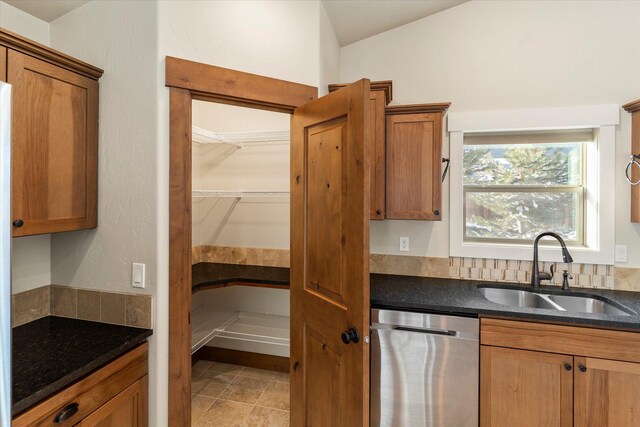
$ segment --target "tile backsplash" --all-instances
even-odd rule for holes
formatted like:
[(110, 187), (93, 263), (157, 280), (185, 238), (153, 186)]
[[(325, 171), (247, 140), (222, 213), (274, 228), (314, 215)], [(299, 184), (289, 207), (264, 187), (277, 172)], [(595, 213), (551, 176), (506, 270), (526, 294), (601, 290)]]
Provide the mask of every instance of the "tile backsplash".
[[(486, 259), (480, 258), (469, 258), (449, 257), (449, 278), (506, 282), (514, 282), (526, 284), (531, 282), (532, 261)], [(569, 285), (574, 287), (606, 289), (614, 289), (615, 279), (615, 266), (570, 263), (570, 264), (547, 262), (540, 262), (539, 267), (541, 271), (549, 272), (553, 264), (555, 273), (552, 280), (552, 284), (561, 285), (563, 279), (562, 274), (565, 269), (570, 273)]]
[(12, 295), (12, 316), (13, 326), (18, 326), (49, 315), (72, 318), (144, 328), (152, 328), (152, 296), (140, 294), (118, 293), (84, 289), (67, 286), (50, 285)]
[[(441, 257), (424, 257), (377, 254), (370, 254), (370, 271), (376, 273), (419, 276), (520, 283), (525, 284), (530, 283), (530, 274), (532, 267), (532, 261), (504, 260), (479, 258)], [(569, 264), (545, 262), (540, 262), (541, 271), (549, 271), (552, 264), (556, 273), (551, 283), (561, 286), (563, 270), (568, 270), (571, 276), (570, 285), (574, 287), (640, 291), (640, 268), (628, 268), (605, 265), (583, 264), (573, 263)], [(289, 267), (289, 251), (285, 249), (244, 248), (215, 246), (199, 246), (193, 248), (193, 263), (202, 262), (211, 262)]]

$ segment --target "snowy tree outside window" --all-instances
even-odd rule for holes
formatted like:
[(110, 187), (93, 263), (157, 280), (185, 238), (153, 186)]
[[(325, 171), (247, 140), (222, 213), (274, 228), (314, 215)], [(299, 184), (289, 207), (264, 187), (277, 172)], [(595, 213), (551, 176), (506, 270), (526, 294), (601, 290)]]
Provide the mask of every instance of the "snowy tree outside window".
[[(535, 135), (531, 138), (521, 135), (511, 136), (502, 135), (498, 138), (484, 136), (480, 139), (469, 138), (465, 141), (463, 155), (464, 212), (464, 241), (507, 242), (522, 243), (532, 241), (540, 232), (552, 230), (561, 235), (569, 244), (580, 245), (584, 244), (584, 158), (584, 141), (567, 142), (568, 135), (549, 135), (550, 142), (545, 142), (545, 135)], [(537, 143), (521, 143), (533, 139)], [(510, 138), (515, 141), (508, 144)]]

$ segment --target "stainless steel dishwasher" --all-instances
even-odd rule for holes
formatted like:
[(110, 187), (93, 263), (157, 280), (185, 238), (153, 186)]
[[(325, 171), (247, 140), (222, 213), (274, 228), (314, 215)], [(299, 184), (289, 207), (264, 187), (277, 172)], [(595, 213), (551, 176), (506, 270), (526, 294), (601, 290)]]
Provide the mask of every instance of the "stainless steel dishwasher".
[(479, 352), (479, 322), (477, 318), (372, 309), (371, 381), (371, 426), (416, 427), (424, 426), (443, 427), (453, 427), (478, 426)]

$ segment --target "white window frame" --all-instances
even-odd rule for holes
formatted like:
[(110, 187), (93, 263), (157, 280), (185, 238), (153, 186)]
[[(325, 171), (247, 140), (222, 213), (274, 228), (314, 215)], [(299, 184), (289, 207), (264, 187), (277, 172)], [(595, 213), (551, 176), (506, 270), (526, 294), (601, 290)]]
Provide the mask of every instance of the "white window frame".
[[(464, 241), (464, 217), (463, 164), (464, 135), (470, 133), (521, 131), (549, 131), (565, 129), (594, 129), (595, 141), (586, 145), (585, 210), (585, 246), (569, 248), (575, 263), (601, 264), (614, 265), (615, 227), (615, 128), (619, 123), (619, 104), (602, 105), (476, 112), (450, 112), (448, 116), (448, 131), (450, 135), (450, 157), (451, 161), (450, 190), (450, 255), (457, 257), (489, 258), (519, 260), (531, 260), (533, 252), (532, 245)], [(548, 246), (539, 247), (539, 256), (541, 261), (561, 261), (560, 253), (556, 245)]]

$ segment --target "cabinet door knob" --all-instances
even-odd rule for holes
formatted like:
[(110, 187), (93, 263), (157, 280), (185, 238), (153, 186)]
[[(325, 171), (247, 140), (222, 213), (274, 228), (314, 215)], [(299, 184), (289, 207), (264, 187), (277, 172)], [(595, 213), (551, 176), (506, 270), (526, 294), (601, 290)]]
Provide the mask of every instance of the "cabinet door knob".
[(579, 365), (579, 368), (580, 372), (585, 372), (587, 371), (587, 367), (583, 365)]
[(60, 424), (70, 418), (77, 413), (79, 409), (79, 405), (77, 402), (73, 402), (64, 408), (58, 413), (54, 419), (54, 423)]
[(436, 216), (439, 216), (440, 214), (439, 210), (435, 210), (434, 213)]
[(346, 344), (353, 343), (358, 343), (360, 339), (360, 336), (358, 331), (354, 328), (349, 329), (342, 332), (341, 337), (342, 341)]
[(24, 225), (24, 221), (20, 219), (18, 219), (12, 222), (13, 226), (18, 228), (23, 226)]
[(572, 369), (572, 365), (568, 363), (565, 363), (564, 365), (564, 369), (568, 371), (571, 371)]
[(382, 213), (382, 211), (378, 209), (377, 211), (376, 209), (376, 215), (381, 215)]

